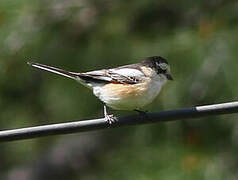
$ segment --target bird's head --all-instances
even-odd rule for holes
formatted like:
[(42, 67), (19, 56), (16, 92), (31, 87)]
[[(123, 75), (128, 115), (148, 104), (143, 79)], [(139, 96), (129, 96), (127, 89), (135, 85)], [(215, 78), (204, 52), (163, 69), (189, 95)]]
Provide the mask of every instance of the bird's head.
[(167, 60), (166, 59), (161, 57), (162, 56), (151, 56), (153, 57), (149, 57), (143, 61), (142, 60), (142, 64), (144, 64), (144, 65), (149, 67), (155, 70), (157, 73), (158, 74), (165, 76), (167, 80), (173, 80), (173, 78), (171, 74), (170, 73), (170, 67)]

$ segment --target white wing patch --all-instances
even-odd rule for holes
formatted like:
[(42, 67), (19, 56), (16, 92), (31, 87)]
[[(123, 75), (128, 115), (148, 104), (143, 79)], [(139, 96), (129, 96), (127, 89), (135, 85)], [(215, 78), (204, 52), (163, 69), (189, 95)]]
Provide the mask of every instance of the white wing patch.
[(102, 76), (106, 74), (106, 70), (104, 69), (102, 70), (97, 70), (84, 73), (81, 74), (84, 74), (89, 75)]
[[(87, 82), (92, 81), (96, 82), (98, 80), (106, 81), (110, 82), (125, 83), (133, 84), (137, 83), (141, 80), (143, 79), (144, 75), (141, 71), (136, 69), (130, 68), (116, 68), (114, 69), (110, 69), (106, 70), (106, 69), (95, 71), (93, 71), (85, 73), (81, 73), (80, 78), (85, 79), (86, 79), (89, 81)], [(89, 79), (90, 77), (91, 79), (91, 80)]]
[(109, 71), (123, 76), (128, 77), (143, 77), (144, 75), (140, 70), (128, 68), (123, 68), (121, 69), (110, 69)]
[(89, 71), (91, 72), (82, 73), (83, 75), (87, 75), (96, 79), (98, 79), (108, 81), (112, 81), (112, 78), (109, 76), (107, 76), (107, 70), (103, 69), (104, 70)]

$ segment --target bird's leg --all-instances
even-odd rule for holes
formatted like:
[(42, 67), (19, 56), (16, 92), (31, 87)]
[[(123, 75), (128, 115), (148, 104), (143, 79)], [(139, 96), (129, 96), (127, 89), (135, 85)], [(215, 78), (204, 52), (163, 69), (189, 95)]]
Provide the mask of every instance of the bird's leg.
[(116, 122), (117, 120), (115, 116), (111, 114), (109, 115), (107, 112), (107, 108), (105, 104), (104, 107), (104, 116), (106, 120), (109, 124), (112, 124)]

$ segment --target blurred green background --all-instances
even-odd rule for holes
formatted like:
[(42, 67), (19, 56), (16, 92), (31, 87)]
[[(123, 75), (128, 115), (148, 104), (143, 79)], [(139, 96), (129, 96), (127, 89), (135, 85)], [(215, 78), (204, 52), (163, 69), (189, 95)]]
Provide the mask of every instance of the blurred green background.
[[(91, 91), (71, 80), (30, 68), (25, 62), (33, 61), (58, 67), (68, 70), (82, 72), (132, 63), (136, 63), (149, 56), (159, 55), (168, 59), (175, 81), (168, 83), (155, 101), (146, 108), (150, 111), (159, 111), (199, 105), (233, 101), (238, 93), (237, 77), (238, 73), (238, 2), (234, 0), (189, 1), (185, 0), (176, 1), (136, 0), (127, 1), (119, 0), (115, 1), (103, 0), (43, 0), (39, 1), (23, 0), (19, 1), (11, 0), (0, 0), (0, 130), (102, 117), (103, 113), (102, 104), (97, 98), (93, 96)], [(230, 115), (174, 122), (129, 127), (69, 135), (49, 137), (0, 144), (0, 179), (12, 180), (85, 179), (130, 179), (134, 180), (161, 179), (166, 180), (209, 179), (238, 179), (238, 115)], [(123, 116), (135, 112), (116, 111), (110, 110), (112, 114)]]

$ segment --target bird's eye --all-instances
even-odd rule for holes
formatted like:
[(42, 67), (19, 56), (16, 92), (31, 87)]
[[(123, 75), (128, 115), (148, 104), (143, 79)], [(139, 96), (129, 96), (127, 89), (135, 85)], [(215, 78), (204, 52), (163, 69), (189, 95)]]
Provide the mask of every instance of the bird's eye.
[(163, 70), (167, 70), (168, 66), (169, 65), (165, 63), (161, 63), (157, 65)]

